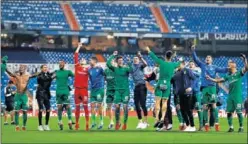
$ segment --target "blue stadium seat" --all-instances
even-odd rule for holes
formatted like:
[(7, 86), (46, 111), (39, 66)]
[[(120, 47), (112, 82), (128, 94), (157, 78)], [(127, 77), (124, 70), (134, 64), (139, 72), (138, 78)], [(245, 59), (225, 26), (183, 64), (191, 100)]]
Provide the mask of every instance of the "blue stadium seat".
[(27, 1), (9, 0), (1, 3), (1, 15), (2, 13), (1, 21), (3, 21), (7, 23), (16, 23), (20, 24), (25, 28), (29, 29), (48, 30), (70, 30), (70, 28), (66, 21), (64, 14), (60, 5), (59, 2), (51, 1)]
[(149, 8), (149, 7), (143, 5), (123, 4), (109, 4), (97, 2), (72, 2), (71, 5), (78, 20), (78, 21), (81, 25), (81, 30), (92, 31), (110, 31), (121, 32), (119, 31), (126, 32), (160, 32), (159, 26), (157, 25), (156, 21)]
[(161, 6), (161, 9), (170, 26), (172, 30), (172, 32), (179, 33), (234, 33), (243, 34), (247, 33), (247, 9), (245, 8), (223, 7), (203, 7), (197, 6), (199, 7), (193, 6)]

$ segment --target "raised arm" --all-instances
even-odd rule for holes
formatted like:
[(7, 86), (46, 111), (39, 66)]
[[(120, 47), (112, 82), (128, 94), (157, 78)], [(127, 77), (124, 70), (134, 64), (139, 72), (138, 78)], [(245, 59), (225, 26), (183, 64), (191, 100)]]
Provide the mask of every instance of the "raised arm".
[(206, 78), (207, 79), (216, 83), (220, 83), (225, 82), (225, 79), (223, 78), (211, 78), (211, 77), (207, 75)]
[(227, 94), (229, 93), (229, 89), (222, 84), (224, 83), (218, 83), (218, 86), (224, 90)]
[(199, 59), (196, 54), (195, 50), (195, 46), (193, 44), (192, 49), (192, 53), (193, 59), (198, 66), (201, 67), (205, 64), (201, 61)]
[(244, 65), (244, 68), (242, 68), (242, 72), (243, 74), (247, 72), (248, 70), (248, 62), (246, 56), (246, 55), (241, 53), (241, 57), (243, 61)]
[(79, 62), (79, 50), (81, 49), (82, 45), (83, 44), (79, 43), (74, 55), (74, 63), (76, 66)]
[(12, 77), (16, 77), (16, 75), (9, 71), (7, 67), (6, 70), (6, 71), (8, 75)]
[(156, 63), (160, 65), (163, 61), (156, 56), (150, 49), (147, 45), (146, 49), (148, 53), (155, 62)]
[(111, 55), (109, 59), (108, 58), (106, 65), (107, 63), (107, 67), (113, 71), (114, 71), (115, 67), (112, 65), (112, 61), (116, 56), (118, 53), (116, 50), (113, 54), (114, 55)]
[(35, 73), (29, 76), (29, 78), (33, 78), (37, 77), (40, 73), (39, 73), (37, 68), (35, 68)]
[(142, 56), (140, 52), (138, 52), (137, 56), (138, 56), (143, 65), (142, 64), (142, 69), (144, 69), (148, 64), (147, 63)]

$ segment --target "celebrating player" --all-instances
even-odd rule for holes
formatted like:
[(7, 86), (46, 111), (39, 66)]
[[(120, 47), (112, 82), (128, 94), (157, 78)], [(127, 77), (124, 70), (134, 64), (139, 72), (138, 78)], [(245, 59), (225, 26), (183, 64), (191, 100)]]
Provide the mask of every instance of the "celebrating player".
[[(229, 84), (229, 94), (227, 100), (227, 113), (229, 129), (228, 132), (233, 132), (234, 130), (233, 124), (232, 121), (232, 116), (235, 110), (238, 116), (239, 121), (239, 125), (240, 127), (238, 131), (238, 132), (242, 132), (244, 131), (243, 127), (243, 123), (242, 106), (243, 105), (242, 98), (242, 77), (248, 70), (248, 64), (246, 64), (244, 68), (238, 72), (237, 67), (235, 62), (230, 62), (233, 64), (230, 64), (228, 69), (229, 69), (230, 74), (227, 75), (223, 78), (211, 78), (208, 74), (206, 77), (208, 80), (219, 83), (219, 82), (223, 82), (227, 81)], [(247, 63), (247, 61), (244, 55), (243, 58)]]
[[(117, 56), (118, 52), (116, 50), (109, 59), (108, 58), (107, 65), (110, 69), (114, 71), (115, 77), (115, 95), (114, 100), (115, 106), (115, 110), (116, 124), (115, 129), (118, 130), (119, 130), (121, 124), (120, 123), (120, 106), (121, 102), (123, 104), (124, 114), (124, 124), (122, 128), (122, 130), (126, 130), (127, 129), (128, 113), (128, 104), (130, 97), (129, 82), (128, 80), (129, 74), (131, 71), (131, 67), (129, 62), (129, 66), (125, 66), (123, 61), (123, 57), (121, 56)], [(117, 67), (113, 66), (111, 62), (115, 57), (117, 62)]]
[(96, 57), (91, 57), (89, 62), (91, 67), (88, 71), (89, 75), (89, 78), (91, 86), (90, 96), (91, 106), (91, 123), (92, 121), (91, 129), (93, 129), (96, 125), (96, 106), (98, 110), (98, 114), (100, 118), (100, 123), (98, 127), (98, 129), (102, 129), (103, 127), (103, 113), (102, 104), (104, 96), (104, 71), (101, 66), (97, 66), (98, 61)]
[(8, 114), (9, 113), (10, 113), (11, 121), (11, 125), (14, 125), (15, 124), (14, 119), (14, 98), (16, 91), (16, 86), (12, 83), (14, 82), (10, 80), (4, 90), (5, 98), (5, 105), (6, 109), (5, 107), (4, 118), (4, 125), (8, 125), (8, 120), (7, 122)]
[[(115, 76), (113, 71), (107, 67), (104, 72), (106, 83), (107, 83), (106, 94), (107, 111), (110, 119), (110, 123), (108, 127), (108, 129), (112, 129), (114, 125), (113, 118), (112, 103), (113, 105), (115, 90)], [(116, 64), (114, 60), (112, 60), (112, 64), (115, 68), (116, 66)]]
[(78, 130), (79, 128), (80, 109), (80, 104), (82, 101), (84, 107), (86, 122), (86, 129), (88, 132), (89, 128), (89, 120), (88, 101), (88, 68), (86, 65), (86, 61), (83, 57), (80, 62), (79, 64), (79, 51), (83, 44), (79, 43), (74, 55), (75, 73), (74, 88), (75, 86), (75, 95), (74, 93), (75, 99), (74, 97), (76, 108), (75, 112), (76, 122), (75, 129)]
[[(42, 72), (37, 76), (37, 81), (38, 85), (36, 93), (36, 97), (39, 109), (38, 118), (39, 125), (38, 128), (39, 131), (45, 131), (43, 130), (49, 131), (50, 129), (48, 123), (49, 125), (50, 111), (50, 97), (51, 99), (50, 89), (51, 83), (53, 79), (52, 78), (53, 73), (48, 72), (48, 68), (47, 65), (42, 65), (41, 68)], [(42, 126), (42, 113), (44, 110), (44, 106), (46, 111), (46, 115), (45, 117), (46, 121), (44, 126)]]
[(36, 77), (39, 74), (30, 75), (26, 73), (26, 65), (20, 65), (19, 70), (20, 71), (16, 74), (14, 74), (7, 69), (6, 70), (6, 71), (10, 76), (14, 78), (16, 83), (17, 91), (15, 95), (14, 101), (15, 101), (14, 107), (15, 113), (15, 123), (16, 127), (15, 129), (16, 131), (20, 131), (19, 122), (19, 112), (22, 108), (23, 114), (23, 123), (22, 130), (25, 131), (26, 129), (27, 118), (28, 102), (28, 97), (26, 93), (27, 89), (27, 86), (30, 78)]
[(63, 130), (63, 124), (62, 120), (63, 106), (66, 109), (69, 122), (68, 123), (69, 129), (72, 130), (72, 114), (71, 110), (69, 97), (70, 91), (69, 85), (68, 83), (68, 79), (69, 77), (73, 77), (75, 75), (71, 72), (73, 71), (67, 70), (65, 68), (65, 63), (64, 61), (60, 61), (59, 64), (59, 70), (56, 70), (55, 73), (56, 82), (57, 86), (56, 91), (56, 99), (58, 111), (58, 122), (60, 130)]
[[(147, 118), (148, 113), (147, 111), (146, 102), (147, 90), (144, 77), (144, 69), (147, 65), (147, 63), (142, 57), (141, 53), (139, 52), (138, 51), (137, 56), (136, 55), (133, 59), (132, 71), (131, 72), (135, 84), (134, 93), (134, 102), (139, 122), (136, 128), (139, 129), (144, 129), (148, 127)], [(144, 115), (144, 120), (143, 122), (142, 117), (141, 108), (142, 108)], [(140, 62), (141, 60), (141, 64)]]
[(200, 80), (201, 76), (201, 70), (198, 66), (197, 68), (195, 64), (192, 60), (191, 62), (190, 60), (189, 67), (192, 71), (194, 74), (196, 79), (194, 81), (193, 93), (193, 97), (195, 104), (195, 109), (197, 110), (198, 114), (199, 122), (200, 126), (199, 127), (199, 131), (202, 131), (203, 127), (203, 115), (202, 110), (201, 97), (200, 93), (201, 79)]
[[(180, 62), (171, 62), (173, 53), (170, 51), (166, 52), (166, 61), (164, 61), (160, 59), (151, 51), (149, 47), (146, 47), (146, 49), (153, 60), (159, 65), (160, 73), (159, 79), (155, 90), (155, 105), (156, 121), (155, 125), (158, 125), (158, 127), (164, 129), (164, 119), (166, 114), (167, 106), (167, 101), (169, 97), (170, 93), (171, 85), (171, 79), (173, 76), (175, 69), (180, 66)], [(160, 102), (162, 101), (162, 117), (160, 122), (159, 120)]]
[(203, 97), (202, 101), (203, 105), (203, 114), (205, 125), (205, 129), (208, 133), (209, 129), (208, 116), (208, 104), (211, 104), (214, 111), (215, 117), (215, 130), (218, 131), (219, 131), (220, 128), (219, 127), (218, 110), (216, 105), (217, 99), (216, 89), (216, 85), (215, 83), (211, 81), (206, 79), (206, 75), (208, 75), (211, 77), (215, 77), (216, 75), (216, 73), (227, 73), (228, 69), (229, 68), (221, 68), (212, 64), (213, 60), (212, 56), (209, 55), (207, 56), (205, 62), (207, 63), (202, 63), (204, 62), (200, 61), (196, 54), (195, 49), (195, 45), (192, 46), (193, 55), (193, 59), (197, 65), (201, 68), (202, 72), (202, 93)]

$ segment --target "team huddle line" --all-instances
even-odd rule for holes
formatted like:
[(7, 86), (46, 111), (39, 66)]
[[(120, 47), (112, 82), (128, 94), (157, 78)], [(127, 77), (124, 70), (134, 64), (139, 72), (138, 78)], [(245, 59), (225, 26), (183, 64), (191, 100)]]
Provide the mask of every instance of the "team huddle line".
[[(26, 94), (28, 82), (32, 78), (37, 78), (38, 86), (36, 92), (36, 97), (39, 109), (38, 118), (39, 126), (38, 131), (50, 130), (49, 126), (50, 110), (50, 100), (51, 96), (50, 91), (51, 82), (56, 78), (56, 98), (58, 118), (58, 125), (60, 130), (64, 129), (62, 118), (63, 109), (67, 112), (69, 130), (73, 130), (73, 124), (75, 124), (75, 130), (80, 130), (79, 120), (80, 116), (80, 104), (83, 104), (86, 122), (85, 127), (86, 131), (96, 128), (100, 130), (104, 127), (103, 117), (104, 84), (106, 80), (106, 93), (107, 113), (110, 119), (108, 129), (126, 130), (128, 121), (128, 105), (130, 98), (129, 79), (129, 74), (131, 74), (135, 85), (134, 92), (134, 102), (139, 122), (136, 129), (145, 129), (149, 126), (147, 118), (148, 114), (146, 106), (146, 98), (147, 92), (146, 83), (152, 80), (156, 80), (155, 94), (155, 104), (154, 111), (155, 121), (154, 128), (158, 131), (169, 130), (173, 127), (165, 121), (168, 116), (168, 109), (170, 106), (171, 87), (173, 88), (174, 102), (175, 103), (177, 116), (180, 123), (180, 130), (190, 132), (196, 131), (193, 115), (193, 109), (197, 110), (199, 121), (199, 131), (209, 131), (208, 112), (211, 109), (214, 114), (215, 131), (220, 131), (220, 126), (218, 117), (216, 83), (228, 82), (229, 86), (227, 102), (227, 116), (229, 128), (228, 132), (233, 132), (232, 115), (236, 110), (239, 120), (239, 132), (243, 132), (242, 99), (242, 77), (248, 70), (248, 63), (245, 55), (241, 53), (241, 57), (244, 63), (244, 68), (237, 70), (236, 62), (229, 60), (227, 68), (221, 68), (212, 64), (213, 59), (209, 54), (204, 62), (200, 61), (196, 54), (194, 44), (192, 47), (192, 61), (187, 62), (180, 58), (173, 62), (171, 61), (176, 55), (171, 51), (166, 51), (164, 59), (159, 58), (146, 46), (146, 50), (157, 66), (153, 73), (148, 77), (145, 76), (144, 69), (147, 65), (140, 52), (133, 58), (133, 63), (129, 58), (126, 66), (123, 59), (116, 50), (107, 61), (105, 70), (98, 65), (98, 61), (96, 57), (91, 57), (89, 61), (90, 66), (87, 66), (87, 61), (83, 58), (79, 61), (79, 54), (82, 44), (79, 43), (74, 55), (75, 72), (65, 69), (65, 61), (59, 61), (59, 69), (49, 73), (47, 65), (41, 65), (41, 72), (30, 75), (26, 73), (26, 65), (20, 65), (18, 73), (10, 72), (7, 68), (7, 58), (3, 56), (2, 60), (1, 71), (6, 71), (11, 78), (8, 85), (5, 90), (5, 98), (6, 110), (10, 112), (14, 110), (14, 121), (11, 123), (16, 125), (15, 130), (20, 132), (19, 119), (19, 112), (22, 108), (23, 116), (23, 121), (22, 130), (26, 130), (27, 119), (28, 99)], [(70, 77), (74, 77), (74, 82), (75, 118), (75, 123), (72, 120), (72, 111), (70, 106), (69, 95), (71, 90), (68, 80)], [(89, 123), (88, 94), (90, 88), (91, 124)], [(44, 110), (46, 113), (46, 121), (44, 126), (42, 123), (42, 114)], [(120, 111), (121, 105), (123, 108), (123, 122), (120, 121)], [(226, 73), (225, 77), (221, 78), (217, 76), (217, 73)], [(112, 107), (114, 103), (115, 109), (115, 123)], [(99, 123), (97, 123), (96, 114), (98, 114), (99, 119)]]

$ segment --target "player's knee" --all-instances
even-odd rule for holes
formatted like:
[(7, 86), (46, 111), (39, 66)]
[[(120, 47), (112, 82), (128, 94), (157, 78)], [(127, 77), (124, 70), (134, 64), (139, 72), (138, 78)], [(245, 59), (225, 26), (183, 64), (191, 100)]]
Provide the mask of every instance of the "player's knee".
[(124, 109), (128, 109), (128, 105), (126, 104), (124, 104), (123, 107)]
[(57, 107), (60, 111), (62, 109), (62, 105), (57, 105)]
[(110, 104), (109, 105), (108, 103), (107, 108), (109, 111), (112, 107), (112, 105)]
[(157, 105), (156, 103), (155, 110), (160, 110), (160, 104), (158, 103)]
[(66, 109), (69, 109), (70, 107), (70, 105), (66, 105)]
[(205, 110), (209, 110), (208, 109), (207, 105), (203, 105), (203, 109)]
[(215, 102), (213, 105), (212, 103), (212, 108), (216, 109), (215, 108), (217, 107)]
[(115, 108), (119, 108), (118, 109), (121, 107), (119, 106), (121, 105), (117, 104), (116, 103)]
[(50, 113), (50, 109), (49, 109), (45, 111), (48, 113), (49, 111)]

